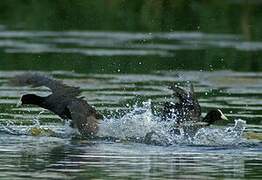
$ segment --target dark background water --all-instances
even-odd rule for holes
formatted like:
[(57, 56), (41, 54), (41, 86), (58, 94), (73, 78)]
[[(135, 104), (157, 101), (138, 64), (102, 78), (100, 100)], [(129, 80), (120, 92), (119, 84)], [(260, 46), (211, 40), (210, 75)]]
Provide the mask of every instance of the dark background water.
[[(26, 69), (52, 70), (59, 69), (74, 70), (80, 72), (115, 72), (119, 68), (124, 72), (149, 72), (153, 70), (171, 70), (180, 69), (197, 70), (201, 69), (206, 70), (230, 69), (240, 71), (261, 71), (261, 46), (260, 42), (262, 38), (262, 25), (261, 21), (262, 15), (261, 9), (262, 5), (260, 1), (231, 0), (229, 1), (198, 1), (180, 0), (176, 1), (170, 0), (134, 0), (130, 1), (120, 0), (100, 0), (92, 1), (78, 0), (72, 1), (66, 0), (46, 1), (20, 0), (2, 0), (0, 4), (1, 13), (0, 18), (1, 29), (34, 31), (68, 31), (73, 30), (84, 31), (88, 30), (95, 31), (104, 31), (145, 32), (149, 33), (156, 32), (192, 32), (228, 34), (233, 34), (238, 36), (234, 38), (234, 41), (247, 42), (259, 42), (259, 44), (244, 44), (245, 48), (237, 49), (229, 45), (224, 47), (219, 48), (214, 45), (209, 45), (205, 48), (201, 49), (191, 50), (183, 49), (175, 52), (175, 55), (171, 57), (161, 57), (149, 56), (143, 57), (125, 56), (124, 58), (120, 56), (114, 57), (85, 57), (69, 53), (56, 55), (57, 53), (46, 54), (39, 56), (39, 54), (9, 54), (1, 53), (1, 70)], [(177, 43), (177, 40), (162, 40), (154, 39), (146, 40), (140, 39), (138, 43)], [(205, 44), (205, 35), (199, 39), (201, 40), (200, 44)], [(143, 62), (138, 66), (137, 61)]]
[[(262, 20), (262, 2), (258, 0), (232, 0), (210, 1), (200, 0), (196, 1), (184, 0), (46, 0), (42, 1), (30, 0), (0, 0), (0, 153), (0, 179), (83, 179), (87, 178), (124, 179), (150, 178), (161, 179), (205, 179), (210, 178), (261, 179), (262, 157), (261, 153), (262, 81)], [(28, 92), (45, 95), (49, 93), (44, 88), (12, 87), (7, 83), (11, 76), (28, 70), (48, 73), (70, 85), (79, 86), (83, 92), (82, 95), (101, 112), (130, 111), (130, 107), (136, 102), (151, 99), (153, 104), (160, 104), (170, 98), (172, 93), (167, 87), (170, 83), (177, 82), (184, 86), (190, 81), (194, 83), (196, 92), (204, 113), (211, 108), (220, 108), (230, 119), (228, 126), (233, 126), (235, 119), (247, 120), (246, 132), (259, 133), (261, 138), (249, 140), (243, 145), (223, 146), (197, 146), (177, 145), (166, 147), (124, 142), (94, 141), (55, 137), (37, 137), (26, 135), (11, 135), (6, 133), (5, 124), (19, 130), (31, 127), (36, 118), (42, 126), (54, 129), (61, 129), (65, 128), (58, 117), (49, 112), (40, 113), (43, 109), (34, 107), (15, 107), (22, 93)], [(145, 130), (137, 128), (135, 132), (139, 133)], [(117, 128), (115, 134), (122, 133)], [(139, 123), (141, 119), (137, 119), (134, 123)]]

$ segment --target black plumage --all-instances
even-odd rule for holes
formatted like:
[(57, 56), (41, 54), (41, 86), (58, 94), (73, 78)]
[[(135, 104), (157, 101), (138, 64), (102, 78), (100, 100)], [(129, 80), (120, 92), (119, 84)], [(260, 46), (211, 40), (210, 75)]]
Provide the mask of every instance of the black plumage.
[(190, 121), (195, 122), (203, 122), (207, 125), (213, 124), (217, 121), (222, 120), (227, 120), (227, 119), (220, 109), (214, 109), (208, 112), (204, 118), (201, 117), (201, 108), (196, 96), (194, 92), (194, 89), (192, 84), (190, 84), (190, 90), (189, 92), (175, 85), (170, 86), (170, 89), (174, 90), (173, 91), (173, 96), (177, 98), (179, 102), (165, 102), (164, 105), (162, 113), (162, 120), (175, 120), (177, 124), (179, 124)]
[(98, 130), (99, 120), (103, 119), (103, 116), (98, 112), (81, 97), (79, 97), (81, 92), (78, 87), (74, 87), (68, 86), (57, 80), (45, 75), (37, 73), (26, 73), (19, 75), (15, 76), (10, 82), (15, 85), (22, 86), (30, 85), (34, 87), (38, 87), (43, 86), (48, 87), (52, 92), (49, 96), (43, 97), (33, 94), (27, 94), (23, 95), (21, 99), (22, 105), (27, 104), (36, 105), (49, 110), (61, 117), (63, 119), (71, 119), (73, 127), (78, 129), (81, 134), (87, 136), (94, 136)]

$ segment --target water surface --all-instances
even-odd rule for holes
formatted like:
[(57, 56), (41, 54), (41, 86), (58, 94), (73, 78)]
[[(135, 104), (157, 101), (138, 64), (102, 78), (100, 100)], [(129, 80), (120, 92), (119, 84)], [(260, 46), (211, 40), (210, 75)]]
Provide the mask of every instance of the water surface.
[[(197, 1), (134, 1), (110, 0), (84, 1), (49, 1), (37, 2), (33, 1), (1, 0), (0, 35), (0, 179), (7, 179), (146, 179), (262, 179), (262, 152), (261, 140), (262, 128), (261, 124), (262, 108), (262, 63), (261, 12), (261, 3), (257, 1)], [(74, 136), (74, 132), (55, 115), (38, 107), (16, 107), (17, 103), (22, 94), (31, 93), (46, 95), (50, 93), (46, 88), (12, 87), (7, 83), (13, 76), (28, 71), (35, 71), (49, 74), (69, 85), (81, 87), (83, 97), (107, 117), (101, 124), (101, 139), (91, 140)], [(204, 115), (211, 108), (220, 108), (231, 121), (206, 132), (199, 141), (175, 141), (166, 132), (164, 128), (153, 120), (158, 118), (158, 113), (164, 101), (173, 100), (168, 85), (175, 82), (187, 89), (188, 82), (193, 82)], [(247, 122), (244, 134), (236, 138), (216, 130), (234, 127), (235, 119)], [(153, 129), (157, 129), (160, 134), (157, 145), (143, 142), (140, 138)], [(37, 136), (31, 132), (36, 126), (54, 131), (55, 135), (49, 132)]]
[[(118, 178), (130, 177), (135, 178), (214, 178), (218, 177), (233, 178), (260, 178), (261, 158), (261, 143), (257, 140), (246, 140), (245, 136), (241, 139), (242, 143), (209, 145), (211, 144), (196, 145), (178, 144), (159, 146), (128, 141), (102, 140), (93, 141), (76, 139), (68, 136), (53, 137), (49, 136), (11, 135), (2, 128), (1, 139), (1, 160), (2, 178), (41, 178), (45, 179), (82, 178), (101, 178), (105, 177)], [(204, 112), (212, 108), (220, 108), (230, 119), (230, 123), (225, 126), (233, 126), (235, 118), (247, 121), (247, 128), (244, 132), (252, 132), (261, 133), (261, 106), (259, 102), (261, 94), (261, 73), (240, 73), (229, 71), (205, 72), (192, 71), (160, 72), (153, 72), (149, 74), (82, 74), (63, 71), (50, 73), (61, 79), (67, 84), (80, 86), (86, 99), (99, 110), (107, 114), (115, 114), (115, 121), (120, 121), (117, 117), (118, 112), (126, 113), (132, 111), (132, 107), (137, 101), (138, 105), (150, 98), (153, 105), (160, 106), (162, 102), (171, 97), (171, 91), (167, 88), (168, 84), (174, 81), (186, 86), (186, 81), (194, 82), (196, 91)], [(41, 113), (42, 109), (34, 107), (16, 107), (17, 102), (22, 94), (28, 92), (44, 95), (49, 93), (45, 88), (26, 88), (11, 87), (6, 83), (11, 76), (23, 72), (14, 71), (1, 71), (1, 123), (10, 122), (15, 123), (10, 125), (20, 130), (36, 126), (35, 120), (45, 127), (62, 132), (67, 129), (58, 117), (47, 111)], [(146, 129), (135, 129), (140, 127), (145, 128), (138, 123), (145, 118), (149, 118), (148, 114), (143, 117), (134, 115), (133, 124), (129, 124), (128, 131), (116, 129), (121, 128), (121, 124), (116, 124), (115, 129), (108, 129), (109, 133), (113, 136), (129, 133), (138, 134)]]

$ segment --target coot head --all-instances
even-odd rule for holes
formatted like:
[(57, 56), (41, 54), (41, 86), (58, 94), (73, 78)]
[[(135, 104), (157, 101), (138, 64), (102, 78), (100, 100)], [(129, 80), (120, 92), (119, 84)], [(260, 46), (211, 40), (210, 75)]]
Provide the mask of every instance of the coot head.
[(38, 96), (34, 94), (25, 94), (27, 95), (23, 95), (21, 99), (21, 105), (30, 104), (37, 105), (41, 105), (41, 104), (43, 101), (43, 97)]
[(210, 111), (209, 111), (205, 117), (204, 116), (203, 121), (208, 123), (210, 126), (210, 124), (214, 124), (216, 122), (224, 120), (228, 120), (226, 116), (224, 115), (220, 109), (214, 109)]

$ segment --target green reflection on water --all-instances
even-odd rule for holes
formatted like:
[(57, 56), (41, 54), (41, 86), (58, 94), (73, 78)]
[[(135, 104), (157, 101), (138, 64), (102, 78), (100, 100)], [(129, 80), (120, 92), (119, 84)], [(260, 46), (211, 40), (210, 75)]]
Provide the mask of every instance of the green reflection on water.
[[(211, 33), (226, 33), (239, 34), (243, 36), (244, 40), (251, 41), (257, 41), (262, 39), (261, 35), (262, 25), (260, 20), (262, 16), (262, 11), (260, 11), (262, 4), (257, 1), (208, 1), (197, 1), (181, 0), (177, 1), (167, 0), (135, 0), (131, 1), (115, 0), (99, 0), (93, 1), (77, 0), (73, 1), (67, 0), (48, 1), (18, 0), (2, 0), (0, 4), (1, 15), (0, 16), (0, 24), (5, 25), (7, 29), (24, 30), (53, 30), (57, 31), (78, 30), (113, 31), (144, 31), (148, 32), (171, 31), (195, 31)], [(78, 72), (94, 72), (99, 73), (108, 72), (112, 73), (117, 72), (119, 68), (121, 72), (144, 73), (156, 70), (174, 70), (178, 69), (202, 70), (231, 69), (241, 71), (259, 71), (262, 69), (261, 52), (257, 51), (240, 51), (228, 48), (227, 49), (221, 48), (217, 49), (211, 48), (202, 50), (183, 50), (175, 52), (175, 57), (156, 57), (152, 56), (140, 57), (123, 57), (119, 56), (115, 57), (88, 57), (72, 54), (47, 54), (39, 56), (34, 54), (28, 55), (0, 53), (0, 65), (1, 70), (54, 70), (58, 69), (69, 70), (74, 70)]]
[[(52, 31), (85, 30), (102, 31), (159, 32), (188, 31), (212, 33), (228, 33), (241, 35), (245, 41), (262, 41), (262, 13), (261, 8), (262, 4), (258, 1), (229, 1), (225, 0), (219, 1), (214, 0), (208, 1), (201, 0), (197, 1), (183, 0), (84, 0), (47, 0), (43, 1), (27, 0), (0, 0), (0, 29), (12, 30), (37, 31)], [(208, 47), (200, 50), (177, 50), (172, 57), (150, 56), (86, 56), (78, 54), (54, 53), (32, 54), (28, 53), (18, 54), (7, 53), (0, 48), (0, 70), (33, 70), (50, 71), (59, 70), (74, 71), (84, 73), (126, 73), (149, 74), (153, 71), (162, 70), (213, 70), (228, 69), (240, 71), (262, 71), (261, 51), (242, 51), (231, 48), (220, 48)], [(67, 147), (63, 144), (50, 149), (40, 145), (41, 150), (47, 149), (47, 152), (41, 152), (29, 151), (22, 153), (20, 158), (11, 158), (5, 153), (1, 158), (1, 162), (9, 162), (11, 171), (17, 170), (17, 164), (32, 171), (45, 169), (49, 165), (53, 164), (53, 169), (58, 168), (55, 164), (61, 164), (62, 171), (66, 163), (85, 161), (81, 167), (74, 166), (84, 171), (69, 174), (82, 178), (91, 177), (102, 178), (111, 173), (106, 166), (98, 167), (94, 165), (88, 166), (88, 162), (98, 162), (98, 165), (102, 165), (109, 160), (102, 157), (89, 158), (85, 156), (81, 157), (85, 152), (77, 151), (78, 145), (71, 144), (77, 148)], [(237, 156), (232, 151), (233, 157), (225, 162), (233, 167), (223, 168), (224, 162), (216, 161), (212, 164), (204, 164), (208, 161), (213, 161), (214, 154), (209, 155), (201, 167), (205, 168), (210, 166), (221, 167), (212, 173), (213, 177), (228, 178), (234, 176), (242, 178), (257, 178), (260, 174), (261, 155), (245, 157), (241, 155)], [(154, 164), (154, 157), (148, 159), (145, 163), (147, 169), (147, 162), (152, 162), (149, 173), (153, 175), (158, 174), (161, 178), (165, 175), (157, 172), (175, 172), (179, 175), (190, 172), (194, 175), (199, 174), (198, 170), (192, 171), (192, 161), (194, 167), (199, 167), (199, 161), (194, 161), (194, 157), (188, 160), (189, 164), (185, 164), (182, 158), (177, 157), (170, 153), (162, 158), (169, 156), (175, 159), (171, 162), (167, 162), (161, 169), (159, 164), (163, 163), (162, 159), (156, 159)], [(119, 169), (123, 168), (124, 172), (133, 168), (141, 169), (134, 166), (123, 166), (123, 162), (129, 164), (128, 160), (111, 158), (112, 164)], [(0, 111), (9, 114), (13, 113), (11, 105), (0, 105)], [(260, 124), (260, 118), (252, 117), (252, 124)], [(211, 174), (208, 170), (201, 174), (207, 178)], [(253, 110), (251, 114), (260, 114), (261, 110)], [(233, 165), (241, 165), (246, 169), (239, 169)], [(245, 93), (246, 98), (252, 98), (252, 94)], [(48, 123), (50, 119), (42, 118), (42, 122)], [(208, 99), (211, 95), (205, 96), (202, 93), (201, 98)], [(7, 115), (1, 115), (2, 120), (8, 119)], [(140, 175), (137, 171), (136, 174), (131, 174), (135, 178)], [(225, 170), (233, 170), (225, 175)], [(86, 152), (91, 151), (85, 145)], [(136, 161), (142, 161), (139, 155)], [(116, 153), (123, 152), (117, 148)], [(206, 157), (205, 151), (201, 156)], [(64, 164), (60, 160), (67, 160)], [(160, 156), (157, 150), (156, 157)], [(227, 114), (229, 109), (224, 109)], [(97, 149), (92, 150), (97, 154)], [(24, 124), (30, 123), (24, 120)], [(177, 175), (171, 174), (173, 178)], [(52, 118), (52, 123), (56, 120)], [(225, 96), (234, 96), (226, 94)], [(104, 150), (103, 146), (99, 148)], [(75, 157), (72, 155), (80, 155)]]
[(97, 56), (90, 57), (74, 54), (8, 54), (0, 53), (1, 65), (0, 70), (42, 70), (46, 71), (55, 70), (64, 70), (85, 73), (148, 73), (159, 70), (215, 70), (228, 69), (240, 71), (262, 71), (262, 61), (260, 61), (262, 54), (258, 52), (239, 52), (229, 49), (211, 49), (209, 50), (187, 51), (185, 50), (176, 52), (174, 57), (159, 57), (155, 56), (133, 57), (124, 56), (124, 57), (119, 56), (115, 57), (95, 57)]
[(99, 0), (94, 1), (78, 0), (55, 0), (38, 1), (30, 0), (2, 0), (0, 6), (1, 12), (0, 23), (9, 25), (14, 28), (41, 30), (45, 29), (52, 30), (86, 29), (93, 30), (142, 31), (168, 31), (172, 30), (181, 31), (193, 31), (200, 30), (205, 32), (234, 33), (244, 33), (246, 38), (261, 39), (261, 33), (262, 24), (260, 20), (262, 15), (261, 6), (262, 4), (258, 1), (228, 1), (224, 0), (220, 1), (202, 1), (179, 0), (175, 1), (171, 0)]

